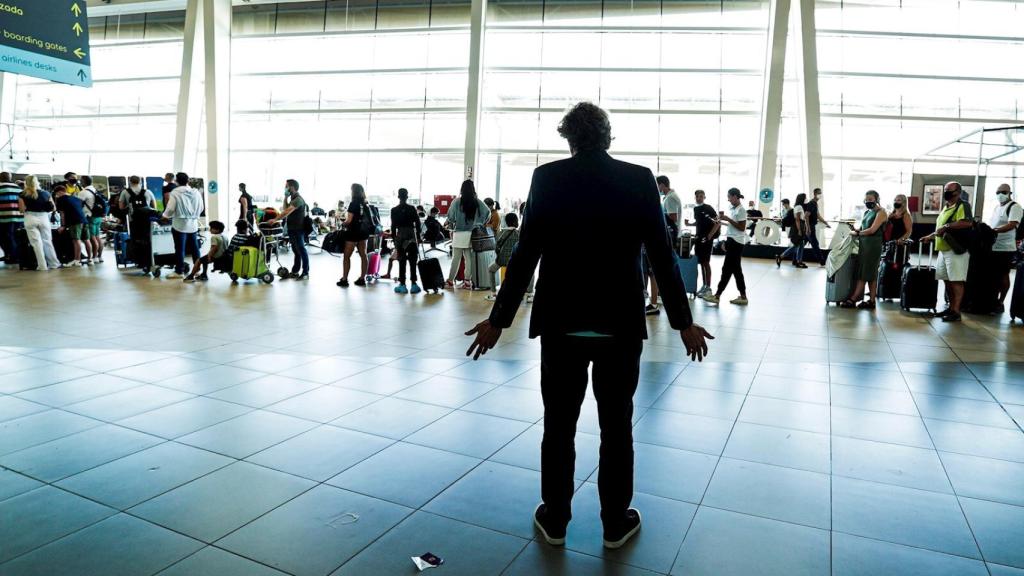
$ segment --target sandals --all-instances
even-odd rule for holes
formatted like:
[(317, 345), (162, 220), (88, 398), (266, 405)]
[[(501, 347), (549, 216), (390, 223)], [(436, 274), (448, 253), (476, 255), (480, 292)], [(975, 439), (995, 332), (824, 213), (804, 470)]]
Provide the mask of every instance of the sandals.
[(838, 302), (838, 308), (851, 309), (857, 308), (857, 304), (848, 299), (839, 303)]
[(857, 309), (864, 310), (873, 310), (877, 307), (875, 303), (872, 299), (871, 301), (863, 301), (857, 304)]

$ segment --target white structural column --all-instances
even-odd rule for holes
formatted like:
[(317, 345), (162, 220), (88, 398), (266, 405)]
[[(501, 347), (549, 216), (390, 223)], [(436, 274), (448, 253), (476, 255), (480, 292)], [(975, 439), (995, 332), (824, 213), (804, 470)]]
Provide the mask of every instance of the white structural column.
[(191, 172), (196, 169), (197, 163), (200, 127), (203, 105), (203, 93), (202, 89), (204, 57), (203, 26), (203, 0), (187, 0), (183, 52), (177, 110), (176, 132), (173, 167), (175, 171)]
[(466, 132), (464, 158), (465, 177), (476, 179), (479, 156), (479, 122), (481, 110), (480, 96), (483, 76), (484, 46), (486, 19), (487, 0), (472, 0), (471, 9), (471, 30), (470, 35), (466, 122)]
[[(781, 119), (788, 26), (791, 0), (771, 0), (769, 4), (769, 23), (763, 88), (758, 171), (758, 190), (765, 188), (774, 188), (778, 161), (778, 145)], [(768, 206), (762, 204), (761, 209), (765, 210)]]
[(206, 178), (208, 197), (208, 216), (210, 220), (219, 219), (230, 220), (228, 211), (230, 152), (230, 84), (232, 0), (205, 0), (203, 25), (205, 53), (206, 138), (207, 149)]
[(823, 173), (821, 143), (821, 122), (816, 43), (815, 0), (798, 0), (800, 7), (795, 15), (799, 25), (796, 31), (798, 42), (801, 65), (799, 70), (800, 90), (800, 104), (799, 108), (801, 129), (801, 139), (805, 185), (808, 193), (814, 188), (823, 187)]
[(11, 154), (14, 143), (15, 84), (17, 80), (13, 74), (0, 72), (0, 168), (13, 170), (14, 166), (9, 159)]

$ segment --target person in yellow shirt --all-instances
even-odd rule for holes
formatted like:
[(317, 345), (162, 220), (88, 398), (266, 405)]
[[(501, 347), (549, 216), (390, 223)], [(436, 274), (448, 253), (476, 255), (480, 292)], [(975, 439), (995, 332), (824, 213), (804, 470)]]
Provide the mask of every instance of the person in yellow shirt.
[(79, 183), (78, 176), (75, 172), (69, 172), (64, 175), (65, 186), (68, 196), (75, 196), (84, 188)]
[(961, 320), (960, 308), (965, 289), (970, 256), (958, 231), (964, 231), (971, 228), (973, 216), (969, 204), (962, 200), (962, 187), (959, 182), (954, 181), (946, 184), (943, 191), (944, 207), (937, 218), (935, 232), (922, 238), (921, 242), (925, 243), (934, 241), (939, 257), (936, 268), (936, 278), (944, 281), (949, 304), (947, 309), (937, 314), (944, 322), (957, 322)]

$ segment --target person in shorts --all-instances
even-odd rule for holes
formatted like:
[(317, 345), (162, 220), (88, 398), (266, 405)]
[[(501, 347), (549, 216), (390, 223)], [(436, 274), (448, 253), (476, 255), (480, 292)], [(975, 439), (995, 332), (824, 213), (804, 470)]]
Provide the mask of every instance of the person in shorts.
[(922, 243), (935, 241), (935, 248), (939, 254), (936, 270), (936, 279), (944, 281), (947, 298), (949, 303), (948, 308), (937, 314), (944, 322), (959, 322), (961, 318), (960, 308), (964, 293), (971, 254), (965, 250), (959, 254), (953, 245), (961, 243), (955, 234), (972, 226), (972, 213), (969, 205), (961, 200), (962, 190), (960, 183), (954, 181), (946, 184), (943, 191), (944, 206), (937, 218), (935, 232), (920, 239)]
[(73, 195), (69, 194), (65, 184), (60, 183), (55, 185), (53, 189), (56, 207), (61, 219), (61, 226), (58, 230), (59, 233), (69, 233), (72, 239), (73, 257), (70, 267), (78, 267), (82, 265), (82, 258), (80, 241), (85, 243), (88, 256), (91, 258), (91, 245), (86, 224), (86, 218), (81, 200)]
[(714, 207), (705, 203), (705, 192), (699, 189), (694, 192), (695, 201), (693, 222), (686, 220), (685, 225), (696, 227), (694, 251), (701, 269), (703, 281), (702, 288), (696, 293), (696, 297), (701, 297), (712, 292), (712, 270), (710, 262), (714, 239), (720, 228), (720, 224), (717, 221), (717, 213)]
[[(203, 282), (208, 280), (207, 270), (210, 265), (215, 263), (215, 261), (224, 256), (227, 251), (228, 242), (223, 235), (226, 226), (220, 221), (212, 221), (209, 223), (210, 235), (210, 242), (208, 252), (193, 264), (191, 271), (184, 280), (186, 282), (193, 282), (197, 280)], [(201, 268), (201, 272), (197, 277), (196, 274)]]
[(993, 247), (993, 264), (996, 276), (998, 303), (995, 310), (1003, 313), (1005, 299), (1010, 289), (1010, 282), (1009, 273), (1014, 255), (1017, 249), (1017, 230), (1024, 217), (1024, 208), (1012, 199), (1012, 191), (1009, 184), (1004, 183), (997, 188), (996, 195), (999, 203), (993, 210), (988, 223), (998, 235)]
[(83, 187), (76, 195), (82, 202), (87, 221), (84, 227), (88, 229), (89, 238), (88, 242), (91, 246), (92, 259), (86, 264), (103, 263), (102, 254), (103, 249), (102, 234), (102, 223), (105, 215), (102, 210), (97, 204), (98, 190), (94, 187), (91, 176), (84, 175), (80, 177), (80, 182)]

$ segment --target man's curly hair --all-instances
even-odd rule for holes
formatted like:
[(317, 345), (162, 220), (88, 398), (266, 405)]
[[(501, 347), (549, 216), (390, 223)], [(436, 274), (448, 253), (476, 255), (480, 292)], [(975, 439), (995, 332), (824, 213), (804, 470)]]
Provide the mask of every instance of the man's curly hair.
[(576, 151), (589, 150), (607, 150), (610, 146), (612, 138), (609, 117), (605, 111), (591, 102), (580, 102), (571, 108), (563, 118), (558, 127), (559, 134), (568, 140), (571, 148)]

